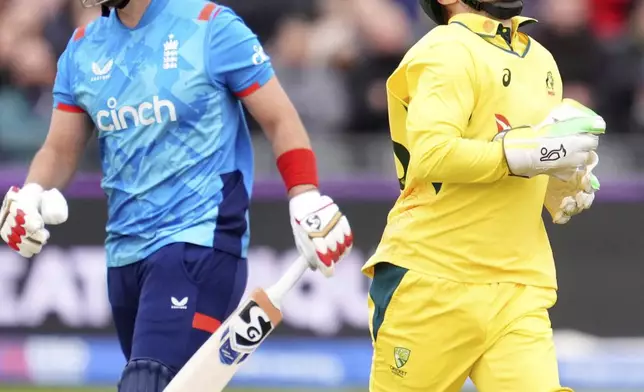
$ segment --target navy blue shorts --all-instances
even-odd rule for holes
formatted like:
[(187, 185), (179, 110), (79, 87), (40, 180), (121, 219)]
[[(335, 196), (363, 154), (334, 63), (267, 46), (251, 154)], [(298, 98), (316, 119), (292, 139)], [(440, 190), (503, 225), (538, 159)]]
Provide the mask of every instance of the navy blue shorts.
[(164, 247), (140, 262), (122, 267), (108, 268), (108, 294), (112, 309), (113, 317), (122, 350), (128, 361), (144, 358), (158, 361), (177, 372), (239, 304), (247, 283), (247, 261), (231, 254), (210, 248), (184, 243), (176, 243)]

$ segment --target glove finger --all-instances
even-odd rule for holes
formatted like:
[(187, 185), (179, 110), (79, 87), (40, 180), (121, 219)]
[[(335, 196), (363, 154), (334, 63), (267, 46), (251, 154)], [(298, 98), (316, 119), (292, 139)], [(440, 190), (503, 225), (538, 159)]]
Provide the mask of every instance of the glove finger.
[(582, 116), (571, 118), (566, 119), (558, 123), (559, 126), (565, 125), (566, 129), (564, 132), (586, 132), (590, 135), (597, 135), (604, 134), (606, 129), (606, 123), (604, 119), (600, 116), (594, 115), (596, 116)]
[(45, 227), (41, 216), (33, 209), (22, 208), (16, 203), (12, 203), (10, 209), (11, 213), (7, 219), (7, 223), (14, 227), (21, 227), (29, 234), (33, 233)]
[(303, 226), (299, 224), (294, 219), (293, 224), (293, 231), (297, 248), (300, 253), (307, 261), (311, 269), (315, 271), (318, 270), (326, 277), (330, 277), (334, 274), (333, 261), (334, 254), (330, 252), (325, 243), (324, 238), (320, 237), (312, 238)]
[(579, 171), (582, 173), (579, 177), (579, 184), (578, 188), (582, 190), (587, 193), (592, 193), (598, 191), (600, 188), (600, 183), (598, 179), (592, 172), (599, 162), (599, 156), (594, 150), (589, 153), (588, 159), (584, 166), (583, 170)]
[(41, 200), (41, 214), (45, 224), (57, 225), (66, 222), (68, 218), (68, 205), (66, 200), (62, 194), (56, 189), (52, 189), (43, 193)]
[[(598, 136), (591, 134), (580, 134), (575, 136), (575, 141), (574, 146), (576, 151), (580, 151), (587, 152), (594, 151), (597, 149), (599, 142)], [(587, 156), (583, 163), (585, 164), (588, 160)]]
[(25, 257), (31, 257), (40, 253), (50, 236), (49, 231), (45, 229), (41, 229), (30, 235), (22, 238), (20, 244), (18, 245), (19, 249), (19, 253), (23, 252), (31, 255)]
[(569, 196), (564, 198), (563, 199), (560, 205), (560, 209), (563, 213), (567, 215), (571, 215), (575, 214), (575, 213), (578, 208), (575, 198)]
[(43, 228), (37, 231), (26, 238), (26, 240), (29, 240), (41, 246), (45, 245), (50, 237), (50, 234), (48, 230)]
[(338, 223), (332, 232), (329, 236), (327, 240), (335, 243), (331, 246), (335, 246), (336, 255), (337, 257), (335, 261), (336, 263), (340, 261), (343, 257), (347, 255), (353, 243), (352, 237), (345, 234), (348, 231), (350, 234), (350, 229), (347, 218), (343, 216)]
[(580, 185), (580, 189), (587, 193), (593, 193), (600, 190), (600, 183), (597, 177), (592, 173), (588, 170), (586, 174), (581, 178)]
[(309, 263), (312, 269), (314, 270), (318, 267), (316, 250), (311, 242), (309, 235), (301, 225), (294, 223), (293, 226), (293, 232), (296, 245), (300, 253)]
[(586, 163), (586, 169), (589, 173), (591, 171), (598, 165), (599, 161), (599, 157), (596, 151), (591, 151), (589, 158), (589, 159)]
[(594, 193), (579, 192), (575, 196), (576, 203), (581, 213), (581, 210), (589, 209), (591, 207), (595, 197)]
[(586, 151), (575, 151), (569, 153), (565, 159), (565, 163), (562, 168), (569, 167), (571, 174), (575, 174), (578, 169), (585, 167), (585, 162), (589, 159), (590, 152)]
[(566, 183), (570, 182), (576, 174), (577, 169), (570, 167), (572, 168), (558, 170), (551, 173), (550, 176), (559, 180)]
[(332, 267), (337, 258), (336, 254), (337, 246), (331, 247), (324, 238), (314, 238), (312, 240), (316, 250), (318, 260), (326, 267)]
[(18, 251), (18, 254), (25, 258), (30, 258), (34, 256), (34, 253), (28, 248), (30, 247), (20, 247)]
[(568, 214), (567, 216), (563, 211), (558, 211), (555, 215), (553, 219), (553, 223), (558, 224), (565, 224), (569, 222), (571, 218)]
[(345, 246), (348, 250), (352, 248), (354, 239), (353, 238), (353, 234), (350, 225), (346, 216), (343, 216), (343, 217), (340, 222), (340, 225), (343, 236), (343, 242)]
[(341, 227), (340, 228), (339, 221), (332, 230), (328, 234), (325, 238), (325, 242), (328, 248), (339, 254), (344, 253), (344, 240)]
[(312, 241), (315, 246), (316, 252), (317, 269), (318, 269), (327, 277), (331, 277), (334, 273), (334, 265), (338, 258), (336, 249), (330, 249), (327, 244), (324, 238), (314, 238)]

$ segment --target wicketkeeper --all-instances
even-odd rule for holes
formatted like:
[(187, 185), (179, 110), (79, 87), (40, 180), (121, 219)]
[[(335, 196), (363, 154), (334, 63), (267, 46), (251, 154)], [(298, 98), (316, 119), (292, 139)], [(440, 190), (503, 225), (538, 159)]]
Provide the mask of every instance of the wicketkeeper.
[(563, 87), (557, 64), (549, 52), (520, 28), (536, 21), (521, 16), (522, 0), (420, 0), (422, 7), (438, 26), (411, 48), (387, 83), (391, 135), (401, 193), (390, 215), (378, 250), (363, 268), (373, 278), (369, 299), (374, 350), (370, 386), (371, 392), (458, 392), (469, 376), (481, 392), (534, 392), (571, 391), (560, 384), (548, 310), (556, 303), (557, 285), (553, 256), (542, 218), (544, 205), (558, 225), (590, 207), (599, 184), (592, 172), (597, 163), (598, 136), (606, 131), (604, 119), (576, 102), (562, 99)]

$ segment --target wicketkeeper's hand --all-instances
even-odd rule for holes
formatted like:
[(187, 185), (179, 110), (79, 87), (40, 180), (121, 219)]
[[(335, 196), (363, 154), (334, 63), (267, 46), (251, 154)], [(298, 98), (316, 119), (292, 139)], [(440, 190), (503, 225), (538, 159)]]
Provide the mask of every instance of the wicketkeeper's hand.
[(335, 264), (348, 254), (353, 244), (353, 235), (348, 221), (333, 200), (327, 196), (321, 196), (317, 190), (306, 192), (293, 197), (290, 202), (290, 209), (291, 221), (296, 245), (302, 256), (306, 259), (313, 270), (318, 270), (327, 277), (333, 276)]
[(0, 212), (0, 237), (13, 249), (24, 257), (29, 258), (39, 253), (47, 242), (50, 235), (44, 224), (58, 225), (65, 222), (68, 217), (68, 206), (66, 200), (58, 190), (45, 191), (38, 184), (28, 184), (22, 189), (13, 186), (5, 196)]
[(566, 181), (570, 180), (580, 168), (583, 168), (590, 159), (591, 152), (597, 149), (599, 141), (599, 135), (605, 134), (606, 124), (604, 119), (588, 108), (571, 99), (564, 99), (562, 103), (555, 108), (541, 124), (531, 127), (516, 128), (498, 134), (493, 140), (502, 140), (506, 158), (510, 171), (514, 176), (531, 177), (541, 174), (545, 174)]
[(544, 203), (555, 224), (565, 224), (574, 216), (591, 207), (595, 197), (595, 192), (600, 189), (600, 184), (598, 179), (592, 172), (599, 162), (599, 156), (592, 151), (590, 160), (584, 168), (577, 171), (573, 177), (567, 181), (562, 181), (554, 177), (550, 178)]

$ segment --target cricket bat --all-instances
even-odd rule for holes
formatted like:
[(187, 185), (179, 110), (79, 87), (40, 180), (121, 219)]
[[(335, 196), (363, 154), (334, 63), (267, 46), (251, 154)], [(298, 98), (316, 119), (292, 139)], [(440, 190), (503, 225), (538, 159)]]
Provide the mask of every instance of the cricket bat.
[(255, 290), (250, 298), (239, 306), (231, 315), (188, 361), (164, 390), (164, 392), (222, 392), (243, 363), (281, 322), (282, 318), (280, 307), (282, 299), (297, 283), (309, 268), (307, 261), (300, 256), (277, 282), (266, 290), (259, 288)]

